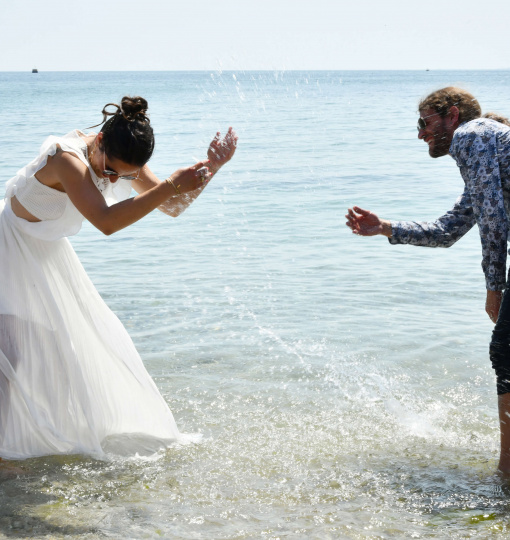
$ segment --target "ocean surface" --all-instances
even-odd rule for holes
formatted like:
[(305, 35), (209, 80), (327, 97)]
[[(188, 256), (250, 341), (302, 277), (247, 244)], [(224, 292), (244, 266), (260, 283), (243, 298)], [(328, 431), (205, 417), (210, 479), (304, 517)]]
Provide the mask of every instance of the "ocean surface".
[(433, 219), (450, 208), (464, 186), (452, 158), (430, 159), (425, 142), (417, 140), (418, 99), (439, 87), (457, 83), (477, 95), (484, 110), (510, 115), (510, 71), (304, 72), (210, 72), (110, 72), (0, 73), (0, 196), (7, 180), (36, 155), (44, 137), (98, 124), (103, 105), (131, 94), (147, 98), (157, 141), (151, 169), (162, 177), (203, 157), (212, 136), (233, 126), (240, 136), (237, 153), (183, 216), (174, 219), (156, 211), (132, 227), (107, 238), (88, 224), (71, 242), (101, 295), (124, 323), (183, 432), (204, 434), (201, 443), (172, 447), (153, 456), (96, 460), (86, 456), (47, 457), (14, 463), (0, 470), (0, 538), (159, 539), (267, 539), (506, 538), (510, 532), (510, 488), (495, 474), (499, 442), (494, 375), (487, 354), (492, 325), (484, 311), (485, 287), (477, 229), (449, 250), (390, 245), (384, 237), (358, 238), (345, 225), (346, 208), (355, 204), (391, 219)]

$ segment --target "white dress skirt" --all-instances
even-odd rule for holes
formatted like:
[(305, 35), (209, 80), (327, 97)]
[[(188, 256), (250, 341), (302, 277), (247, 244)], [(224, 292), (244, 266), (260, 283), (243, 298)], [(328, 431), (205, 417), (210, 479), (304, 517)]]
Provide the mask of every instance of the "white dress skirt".
[(132, 188), (128, 182), (106, 183), (95, 176), (86, 159), (86, 144), (78, 131), (61, 138), (51, 137), (45, 141), (38, 157), (8, 182), (5, 201), (0, 202), (0, 458), (19, 459), (43, 455), (80, 453), (101, 457), (108, 451), (121, 454), (152, 451), (181, 438), (170, 409), (154, 384), (122, 323), (103, 301), (90, 280), (66, 237), (79, 231), (84, 219), (66, 195), (40, 184), (36, 185), (35, 196), (42, 191), (43, 208), (52, 208), (52, 196), (59, 215), (33, 224), (16, 216), (10, 207), (10, 198), (16, 194), (22, 201), (31, 183), (37, 182), (34, 175), (56, 151), (57, 146), (78, 156), (89, 168), (96, 184), (110, 204), (128, 197)]

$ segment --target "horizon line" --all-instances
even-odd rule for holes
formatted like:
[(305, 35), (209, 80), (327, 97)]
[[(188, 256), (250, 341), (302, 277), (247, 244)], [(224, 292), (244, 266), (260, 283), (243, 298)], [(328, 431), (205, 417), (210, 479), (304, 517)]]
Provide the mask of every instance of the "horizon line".
[[(330, 69), (323, 68), (317, 69), (312, 68), (308, 69), (306, 68), (290, 69), (282, 68), (244, 69), (161, 69), (121, 70), (98, 69), (92, 70), (69, 70), (65, 69), (59, 70), (52, 69), (48, 70), (40, 69), (35, 67), (28, 69), (4, 70), (0, 69), (0, 73), (28, 73), (32, 74), (47, 73), (135, 73), (145, 72), (148, 73), (152, 72), (173, 73), (211, 72), (222, 73), (227, 72), (231, 73), (240, 72), (351, 72), (374, 71), (386, 72), (403, 71), (415, 71), (419, 72), (440, 71), (510, 71), (510, 67), (502, 68), (376, 68), (342, 69), (338, 68)], [(37, 73), (33, 73), (31, 69), (37, 69)]]

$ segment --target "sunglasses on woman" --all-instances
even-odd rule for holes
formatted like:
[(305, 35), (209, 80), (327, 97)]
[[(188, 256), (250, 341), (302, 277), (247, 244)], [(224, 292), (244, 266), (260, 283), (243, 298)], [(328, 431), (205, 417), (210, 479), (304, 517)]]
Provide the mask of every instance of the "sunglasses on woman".
[(103, 169), (102, 171), (103, 177), (113, 177), (115, 176), (121, 179), (130, 181), (138, 179), (140, 170), (138, 170), (138, 172), (136, 176), (132, 175), (120, 175), (115, 171), (110, 169), (106, 169), (106, 161), (105, 163), (106, 154), (107, 153), (103, 152)]

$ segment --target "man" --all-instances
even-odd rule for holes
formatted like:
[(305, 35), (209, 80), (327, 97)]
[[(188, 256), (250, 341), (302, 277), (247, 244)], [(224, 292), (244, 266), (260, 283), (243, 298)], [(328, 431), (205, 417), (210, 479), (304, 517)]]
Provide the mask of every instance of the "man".
[(510, 294), (506, 285), (506, 270), (507, 238), (510, 231), (510, 129), (507, 119), (491, 112), (482, 118), (480, 104), (471, 94), (461, 88), (447, 87), (434, 92), (419, 103), (418, 137), (427, 143), (430, 156), (436, 158), (449, 154), (455, 159), (465, 184), (464, 191), (450, 211), (433, 222), (390, 221), (379, 218), (376, 214), (355, 206), (347, 211), (347, 224), (354, 234), (365, 236), (382, 235), (387, 236), (391, 244), (408, 244), (432, 247), (450, 247), (476, 224), (479, 226), (482, 248), (482, 267), (485, 275), (487, 292), (485, 309), (492, 321), (496, 323), (490, 347), (490, 357), (496, 373), (501, 436), (501, 448), (499, 468), (503, 473), (510, 474)]

